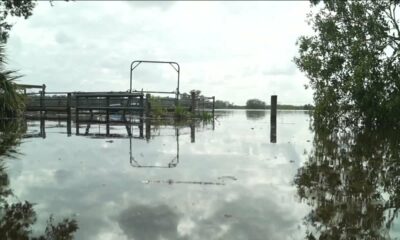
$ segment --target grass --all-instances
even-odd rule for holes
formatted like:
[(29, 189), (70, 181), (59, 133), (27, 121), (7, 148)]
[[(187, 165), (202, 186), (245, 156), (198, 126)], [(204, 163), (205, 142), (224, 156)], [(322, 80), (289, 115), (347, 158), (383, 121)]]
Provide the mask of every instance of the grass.
[(151, 115), (153, 119), (170, 118), (172, 118), (178, 121), (185, 121), (190, 119), (197, 118), (203, 121), (209, 121), (213, 119), (213, 116), (211, 112), (204, 112), (193, 113), (186, 108), (181, 105), (178, 104), (173, 111), (174, 112), (170, 112), (169, 113), (167, 109), (163, 107), (161, 98), (152, 96), (150, 99), (151, 111)]
[(160, 98), (152, 96), (150, 100), (151, 109), (152, 117), (156, 118), (160, 118), (165, 116), (167, 112), (166, 109), (165, 109), (162, 107)]
[(199, 117), (201, 120), (205, 121), (209, 121), (213, 119), (213, 114), (209, 112), (202, 112)]
[(176, 106), (174, 115), (175, 119), (179, 120), (183, 120), (191, 118), (192, 116), (191, 112), (190, 112), (181, 106), (179, 105), (177, 106)]

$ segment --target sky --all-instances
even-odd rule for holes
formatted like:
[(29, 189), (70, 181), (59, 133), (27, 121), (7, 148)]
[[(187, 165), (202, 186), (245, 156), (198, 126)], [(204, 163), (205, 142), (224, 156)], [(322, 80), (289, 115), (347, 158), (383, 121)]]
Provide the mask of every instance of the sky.
[[(278, 103), (300, 105), (312, 103), (312, 90), (303, 88), (308, 81), (304, 74), (298, 70), (292, 59), (297, 55), (296, 41), (302, 35), (312, 34), (311, 27), (306, 24), (306, 16), (310, 9), (309, 1), (255, 2), (148, 2), (91, 2), (54, 2), (52, 7), (48, 1), (38, 2), (31, 18), (14, 20), (15, 25), (11, 31), (7, 46), (9, 68), (17, 71), (24, 76), (18, 82), (28, 84), (46, 84), (48, 91), (128, 91), (129, 85), (130, 63), (135, 60), (173, 61), (180, 63), (180, 92), (188, 92), (193, 89), (198, 89), (206, 96), (215, 96), (217, 100), (225, 100), (243, 106), (248, 99), (257, 98), (269, 103), (271, 95), (278, 95)], [(162, 91), (175, 91), (177, 83), (177, 73), (170, 65), (156, 64), (142, 64), (133, 72), (133, 88), (137, 90)]]

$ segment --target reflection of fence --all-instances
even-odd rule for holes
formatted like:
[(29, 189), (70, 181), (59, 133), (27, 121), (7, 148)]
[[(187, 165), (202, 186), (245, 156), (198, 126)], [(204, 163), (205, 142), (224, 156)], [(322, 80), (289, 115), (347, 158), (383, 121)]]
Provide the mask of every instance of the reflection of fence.
[[(81, 132), (77, 129), (76, 136), (80, 136), (99, 139), (108, 139), (107, 142), (112, 142), (112, 139), (129, 139), (130, 143), (130, 159), (129, 161), (131, 166), (137, 168), (175, 168), (179, 163), (179, 141), (182, 136), (192, 143), (196, 142), (195, 141), (196, 128), (205, 130), (204, 125), (202, 129), (199, 121), (191, 121), (187, 123), (189, 125), (182, 125), (180, 126), (172, 125), (174, 129), (174, 134), (168, 135), (162, 135), (158, 134), (152, 135), (152, 132), (156, 131), (160, 131), (160, 125), (153, 125), (149, 119), (141, 125), (139, 121), (135, 125), (128, 121), (117, 123), (113, 122), (103, 123), (87, 121), (83, 127), (85, 130)], [(162, 166), (158, 164), (154, 165), (145, 162), (134, 157), (132, 146), (132, 139), (139, 139), (148, 141), (161, 136), (168, 136), (172, 137), (175, 136), (176, 148), (176, 155), (167, 160), (168, 162)], [(23, 136), (25, 138), (46, 138), (46, 133), (45, 118), (40, 118), (40, 131), (36, 133), (36, 131), (28, 133)], [(106, 134), (103, 127), (101, 132), (100, 129), (92, 125), (101, 125), (103, 124), (109, 125)], [(67, 130), (67, 135), (71, 137), (71, 120), (66, 124)], [(121, 132), (122, 128), (115, 132), (115, 126), (126, 126), (126, 132)], [(133, 126), (138, 127), (139, 132), (138, 136), (136, 131), (133, 131)], [(59, 123), (55, 126), (58, 128), (66, 126)], [(110, 125), (114, 127), (110, 133)], [(38, 126), (36, 124), (29, 126)], [(168, 124), (163, 126), (172, 126)], [(172, 143), (175, 141), (170, 141), (168, 142)]]
[(176, 142), (176, 156), (175, 156), (171, 159), (170, 159), (166, 165), (148, 165), (141, 163), (135, 159), (132, 149), (132, 141), (130, 138), (130, 164), (132, 167), (139, 168), (172, 168), (176, 167), (179, 163), (179, 128), (176, 128), (175, 130)]

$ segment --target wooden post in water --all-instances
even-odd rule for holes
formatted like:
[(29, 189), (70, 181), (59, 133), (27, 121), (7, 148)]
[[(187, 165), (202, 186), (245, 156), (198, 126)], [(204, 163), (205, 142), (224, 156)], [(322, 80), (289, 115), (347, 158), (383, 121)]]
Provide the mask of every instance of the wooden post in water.
[(44, 98), (43, 94), (44, 94), (43, 90), (41, 91), (40, 92), (40, 118), (43, 118), (44, 102), (44, 99), (42, 98)]
[(270, 142), (272, 143), (276, 143), (277, 137), (276, 132), (277, 134), (277, 95), (272, 95), (271, 98), (271, 120), (270, 137)]
[(140, 102), (139, 100), (140, 108), (141, 108), (140, 111), (140, 123), (139, 127), (140, 133), (140, 137), (143, 138), (144, 121), (145, 108), (144, 97), (143, 92), (140, 96)]
[(40, 134), (42, 138), (46, 138), (45, 125), (45, 119), (46, 118), (42, 117), (40, 119)]
[(146, 96), (145, 112), (146, 118), (149, 118), (150, 117), (151, 109), (151, 94), (147, 93)]
[(195, 91), (191, 91), (191, 111), (192, 115), (195, 115), (196, 111), (196, 95)]
[(205, 110), (205, 97), (203, 97), (202, 100), (202, 114), (204, 114)]
[(77, 95), (75, 95), (75, 101), (76, 99), (75, 108), (75, 120), (76, 130), (76, 134), (79, 135), (79, 96)]
[(67, 112), (67, 135), (70, 136), (71, 136), (71, 93), (68, 93), (67, 96), (67, 104), (66, 108)]
[(195, 141), (195, 125), (193, 121), (190, 125), (190, 133), (191, 143), (194, 143)]
[(46, 86), (44, 83), (42, 86), (42, 94), (41, 99), (42, 101), (41, 106), (44, 110), (44, 116), (46, 117), (47, 112), (45, 104), (45, 98)]
[(146, 141), (149, 141), (151, 136), (151, 123), (150, 119), (151, 113), (151, 94), (147, 93), (146, 95), (145, 112), (146, 117), (145, 126), (145, 135)]
[(212, 99), (212, 116), (214, 119), (215, 111), (215, 96), (213, 96)]
[(106, 134), (109, 135), (110, 133), (110, 113), (109, 109), (110, 105), (110, 97), (108, 96), (106, 96)]
[(147, 118), (145, 122), (145, 135), (146, 141), (149, 141), (151, 137), (151, 122), (149, 118)]

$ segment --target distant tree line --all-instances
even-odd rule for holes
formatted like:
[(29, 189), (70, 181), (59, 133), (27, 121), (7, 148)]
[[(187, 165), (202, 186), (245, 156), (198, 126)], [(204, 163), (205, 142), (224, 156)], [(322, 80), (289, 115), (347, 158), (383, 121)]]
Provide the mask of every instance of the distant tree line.
[[(270, 109), (271, 107), (272, 106), (268, 105), (263, 101), (259, 99), (250, 99), (246, 101), (246, 105), (245, 106), (235, 105), (235, 104), (228, 101), (218, 100), (215, 101), (215, 108), (218, 109)], [(278, 109), (285, 110), (311, 110), (315, 107), (311, 104), (299, 105), (278, 104)]]

